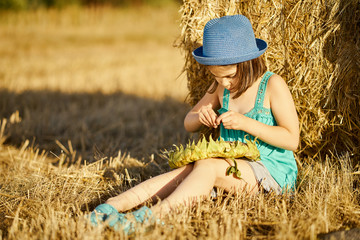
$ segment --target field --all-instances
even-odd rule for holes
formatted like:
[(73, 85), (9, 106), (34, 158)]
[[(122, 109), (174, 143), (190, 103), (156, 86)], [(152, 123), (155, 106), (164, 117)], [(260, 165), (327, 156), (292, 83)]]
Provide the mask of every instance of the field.
[[(61, 10), (40, 10), (23, 12), (0, 12), (0, 239), (103, 239), (126, 238), (123, 234), (104, 227), (94, 228), (89, 225), (84, 216), (96, 206), (109, 198), (150, 177), (169, 170), (166, 161), (161, 156), (162, 150), (198, 137), (186, 133), (183, 127), (183, 119), (190, 107), (185, 102), (188, 91), (186, 77), (182, 73), (184, 61), (181, 51), (173, 46), (180, 34), (178, 6), (174, 4), (168, 6), (115, 9), (111, 8), (84, 8), (72, 7)], [(168, 216), (164, 226), (157, 226), (150, 232), (136, 232), (134, 239), (273, 239), (305, 239), (328, 238), (327, 232), (339, 231), (350, 240), (351, 229), (360, 227), (360, 217), (359, 168), (349, 164), (350, 156), (333, 154), (325, 159), (315, 158), (299, 159), (299, 176), (296, 194), (280, 196), (262, 193), (255, 196), (219, 194), (218, 199), (209, 199), (191, 208), (180, 208)]]

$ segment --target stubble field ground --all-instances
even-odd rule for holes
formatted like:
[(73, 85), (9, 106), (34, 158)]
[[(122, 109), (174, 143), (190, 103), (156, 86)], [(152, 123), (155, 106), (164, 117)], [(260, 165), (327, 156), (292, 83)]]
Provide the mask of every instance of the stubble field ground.
[[(187, 93), (185, 75), (181, 74), (184, 61), (180, 50), (172, 46), (180, 33), (178, 10), (180, 6), (170, 5), (162, 8), (148, 7), (119, 9), (107, 8), (68, 8), (61, 10), (41, 10), (25, 12), (1, 12), (0, 20), (0, 172), (0, 239), (99, 239), (128, 238), (121, 232), (116, 232), (103, 226), (98, 228), (91, 227), (83, 216), (98, 204), (140, 182), (150, 177), (169, 170), (166, 161), (160, 156), (162, 150), (197, 137), (186, 133), (183, 127), (183, 119), (189, 108), (185, 101)], [(315, 239), (325, 233), (340, 230), (348, 230), (360, 226), (360, 202), (358, 169), (348, 164), (350, 157), (333, 155), (325, 159), (312, 159), (310, 155), (299, 168), (299, 176), (296, 194), (280, 196), (262, 193), (254, 196), (239, 193), (235, 195), (220, 194), (218, 198), (199, 203), (191, 209), (179, 208), (165, 219), (165, 224), (145, 233), (139, 230), (132, 238), (166, 239)]]

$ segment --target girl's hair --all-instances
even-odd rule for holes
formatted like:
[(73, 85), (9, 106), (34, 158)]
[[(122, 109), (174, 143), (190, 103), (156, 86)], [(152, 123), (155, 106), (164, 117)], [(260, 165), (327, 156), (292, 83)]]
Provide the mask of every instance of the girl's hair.
[[(238, 79), (237, 81), (231, 89), (228, 89), (232, 92), (236, 92), (236, 93), (233, 98), (233, 99), (237, 98), (243, 93), (260, 77), (266, 72), (267, 68), (264, 60), (261, 55), (260, 57), (244, 62), (238, 63), (237, 66), (237, 71), (236, 76)], [(216, 89), (218, 86), (218, 82), (215, 80), (213, 87), (209, 90), (209, 93), (214, 93)]]

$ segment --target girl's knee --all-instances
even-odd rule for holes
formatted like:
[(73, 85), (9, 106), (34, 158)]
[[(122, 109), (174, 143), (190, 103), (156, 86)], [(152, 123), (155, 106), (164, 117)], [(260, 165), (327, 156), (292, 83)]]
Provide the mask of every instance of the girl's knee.
[(191, 172), (194, 166), (194, 163), (189, 163), (191, 164), (188, 164), (182, 167), (183, 168), (182, 172), (187, 173)]
[(194, 162), (194, 167), (203, 165), (207, 165), (212, 164), (214, 159), (210, 158), (208, 159), (204, 159), (198, 160)]
[(210, 158), (209, 159), (205, 159), (196, 161), (194, 164), (194, 168), (198, 168), (207, 169), (209, 171), (215, 171), (217, 169), (219, 160), (218, 159), (214, 159)]

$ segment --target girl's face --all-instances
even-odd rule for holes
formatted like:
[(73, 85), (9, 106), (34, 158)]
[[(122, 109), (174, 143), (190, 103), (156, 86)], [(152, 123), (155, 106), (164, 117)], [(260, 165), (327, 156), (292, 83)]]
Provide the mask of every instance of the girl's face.
[(225, 88), (227, 89), (231, 89), (232, 86), (236, 83), (237, 73), (237, 66), (235, 63), (234, 65), (218, 66), (208, 66), (209, 71), (213, 74), (217, 82)]

